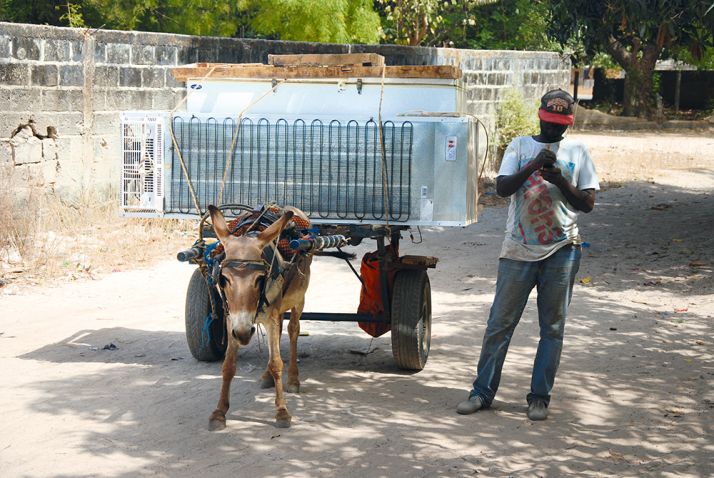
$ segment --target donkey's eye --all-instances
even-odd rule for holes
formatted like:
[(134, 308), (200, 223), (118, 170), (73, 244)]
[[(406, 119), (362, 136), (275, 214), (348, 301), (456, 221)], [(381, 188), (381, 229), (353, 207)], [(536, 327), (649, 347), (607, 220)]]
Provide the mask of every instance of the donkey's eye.
[(225, 287), (230, 281), (226, 276), (222, 275), (220, 275), (219, 280), (219, 284), (221, 287)]

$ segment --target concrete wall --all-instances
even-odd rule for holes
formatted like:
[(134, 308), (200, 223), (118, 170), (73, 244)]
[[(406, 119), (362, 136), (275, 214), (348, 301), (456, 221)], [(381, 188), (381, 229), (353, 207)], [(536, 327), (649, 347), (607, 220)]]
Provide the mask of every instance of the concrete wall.
[[(55, 189), (62, 194), (111, 190), (118, 184), (119, 146), (118, 112), (128, 110), (171, 110), (184, 97), (184, 84), (176, 82), (170, 74), (171, 66), (197, 62), (266, 63), (268, 54), (374, 52), (385, 56), (389, 65), (411, 64), (420, 65), (443, 64), (459, 65), (463, 70), (468, 112), (478, 116), (491, 130), (497, 105), (506, 89), (513, 87), (521, 91), (528, 101), (535, 101), (548, 87), (568, 87), (570, 63), (552, 52), (480, 51), (434, 48), (416, 48), (387, 45), (346, 45), (200, 37), (182, 35), (74, 29), (0, 22), (0, 101), (3, 113), (0, 117), (0, 166), (9, 167), (20, 179)], [(27, 127), (24, 133), (9, 139), (19, 125), (31, 121), (42, 136), (49, 125), (57, 130), (58, 139), (42, 139), (33, 135)]]

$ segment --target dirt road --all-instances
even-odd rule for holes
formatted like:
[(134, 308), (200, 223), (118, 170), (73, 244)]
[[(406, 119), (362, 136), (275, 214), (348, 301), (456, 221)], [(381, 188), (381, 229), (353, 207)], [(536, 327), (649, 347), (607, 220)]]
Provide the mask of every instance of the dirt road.
[[(507, 212), (503, 206), (484, 209), (477, 224), (464, 229), (426, 230), (421, 246), (405, 244), (403, 252), (439, 256), (440, 264), (430, 275), (434, 292), (432, 350), (425, 370), (415, 374), (401, 372), (393, 366), (389, 334), (372, 341), (353, 324), (305, 322), (299, 347), (302, 393), (287, 396), (294, 423), (290, 430), (273, 427), (273, 393), (257, 386), (268, 352), (258, 339), (241, 351), (226, 431), (209, 433), (207, 420), (217, 401), (220, 382), (219, 364), (195, 362), (187, 349), (183, 329), (184, 292), (193, 268), (168, 259), (148, 269), (119, 272), (58, 287), (5, 290), (0, 297), (0, 474), (7, 477), (264, 476), (284, 477), (443, 476), (654, 476), (707, 477), (713, 475), (714, 437), (714, 287), (712, 282), (714, 259), (714, 139), (655, 135), (624, 138), (581, 134), (592, 151), (602, 178), (610, 181), (592, 214), (581, 215), (581, 230), (587, 243), (568, 323), (564, 350), (548, 421), (533, 423), (524, 416), (537, 337), (537, 322), (533, 295), (511, 345), (495, 407), (470, 416), (458, 416), (454, 408), (469, 390), (495, 285), (495, 271)], [(343, 263), (321, 258), (316, 261), (306, 309), (352, 312), (358, 300), (358, 283)]]

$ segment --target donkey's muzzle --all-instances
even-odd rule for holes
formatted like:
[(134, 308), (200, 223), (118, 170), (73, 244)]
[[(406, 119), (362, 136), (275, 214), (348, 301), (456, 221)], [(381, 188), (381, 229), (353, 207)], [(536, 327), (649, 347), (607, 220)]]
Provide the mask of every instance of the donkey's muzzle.
[(248, 345), (250, 341), (256, 330), (256, 326), (252, 326), (249, 328), (233, 328), (231, 332), (232, 336), (242, 345)]

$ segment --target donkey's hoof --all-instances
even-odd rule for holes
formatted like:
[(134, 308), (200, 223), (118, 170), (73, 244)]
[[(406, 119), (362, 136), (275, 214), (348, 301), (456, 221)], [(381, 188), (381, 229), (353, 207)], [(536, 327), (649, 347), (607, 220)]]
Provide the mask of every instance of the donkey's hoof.
[(288, 384), (287, 389), (288, 393), (300, 393), (300, 384), (298, 383), (294, 384)]
[(280, 419), (276, 419), (276, 420), (275, 424), (277, 428), (290, 428), (291, 426), (291, 417), (289, 416), (286, 418)]
[(214, 418), (210, 420), (209, 421), (209, 431), (218, 431), (222, 430), (226, 428), (226, 422), (225, 418), (220, 419), (218, 418)]
[(260, 385), (261, 389), (265, 389), (272, 388), (275, 386), (275, 382), (272, 376), (267, 376), (269, 377), (262, 377)]
[(291, 425), (291, 417), (286, 409), (280, 409), (276, 414), (276, 427), (281, 428), (289, 428)]
[(226, 428), (226, 419), (224, 415), (214, 412), (211, 416), (209, 420), (209, 431), (218, 431), (222, 430)]

